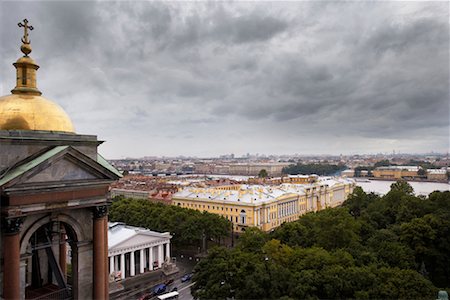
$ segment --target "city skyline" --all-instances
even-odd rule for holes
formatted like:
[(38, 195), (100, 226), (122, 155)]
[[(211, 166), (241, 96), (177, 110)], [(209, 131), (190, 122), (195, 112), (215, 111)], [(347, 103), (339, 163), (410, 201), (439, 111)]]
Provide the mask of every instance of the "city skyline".
[(12, 30), (25, 16), (37, 28), (30, 35), (33, 48), (33, 57), (41, 67), (37, 74), (38, 86), (45, 96), (60, 104), (72, 119), (77, 133), (94, 134), (107, 142), (99, 151), (108, 158), (155, 156), (186, 156), (213, 157), (228, 153), (319, 154), (389, 153), (393, 151), (405, 153), (447, 152), (449, 144), (449, 4), (445, 2), (372, 2), (350, 3), (322, 2), (239, 2), (235, 3), (125, 2), (7, 2), (1, 2), (1, 95), (7, 94), (14, 86), (15, 76), (12, 64), (20, 55), (20, 30)]

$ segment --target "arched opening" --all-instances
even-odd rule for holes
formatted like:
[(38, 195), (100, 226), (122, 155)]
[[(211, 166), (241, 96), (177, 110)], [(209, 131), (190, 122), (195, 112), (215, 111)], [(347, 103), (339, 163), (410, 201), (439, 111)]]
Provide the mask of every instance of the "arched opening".
[(76, 276), (74, 273), (77, 268), (77, 251), (76, 247), (77, 237), (73, 228), (68, 223), (57, 221), (51, 221), (44, 224), (39, 224), (40, 226), (30, 234), (26, 246), (25, 276), (25, 299), (72, 299), (72, 289)]

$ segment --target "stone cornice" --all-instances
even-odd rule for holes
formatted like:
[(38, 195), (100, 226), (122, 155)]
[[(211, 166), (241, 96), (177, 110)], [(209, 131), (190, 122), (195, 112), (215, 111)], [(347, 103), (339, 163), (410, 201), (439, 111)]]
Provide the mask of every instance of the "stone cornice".
[(108, 256), (119, 255), (121, 254), (139, 250), (166, 244), (169, 243), (170, 245), (170, 239), (163, 239), (165, 240), (161, 240), (148, 243), (141, 244), (130, 246), (108, 251)]

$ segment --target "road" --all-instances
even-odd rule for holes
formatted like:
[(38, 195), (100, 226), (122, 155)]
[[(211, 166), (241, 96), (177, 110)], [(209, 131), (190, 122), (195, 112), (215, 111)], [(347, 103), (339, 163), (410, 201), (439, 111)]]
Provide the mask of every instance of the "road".
[[(173, 288), (177, 287), (179, 294), (179, 300), (193, 300), (193, 298), (190, 292), (190, 288), (193, 284), (195, 284), (190, 281), (185, 282), (181, 282), (181, 278), (177, 278), (173, 283), (169, 285), (166, 291), (166, 292), (170, 292)], [(153, 287), (151, 287), (142, 292), (138, 292), (137, 294), (133, 295), (133, 299), (138, 299), (152, 290)], [(153, 299), (157, 299), (155, 296), (154, 298), (150, 298)]]
[[(119, 300), (138, 299), (142, 296), (150, 292), (158, 283), (162, 283), (168, 279), (160, 274), (155, 272), (154, 274), (149, 274), (149, 275), (136, 278), (130, 282), (125, 283), (124, 289), (110, 295), (110, 300)], [(193, 299), (190, 293), (190, 288), (193, 282), (189, 281), (182, 283), (180, 278), (187, 273), (191, 273), (195, 265), (198, 261), (198, 259), (188, 255), (176, 255), (176, 264), (180, 272), (173, 277), (176, 280), (171, 284), (170, 284), (166, 292), (170, 291), (176, 286), (180, 294), (178, 299), (185, 300), (189, 300)]]

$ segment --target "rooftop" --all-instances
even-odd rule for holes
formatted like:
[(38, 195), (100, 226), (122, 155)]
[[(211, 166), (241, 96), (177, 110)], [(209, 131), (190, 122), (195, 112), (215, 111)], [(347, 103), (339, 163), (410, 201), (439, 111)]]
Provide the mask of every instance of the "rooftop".
[(353, 180), (344, 178), (328, 177), (319, 177), (317, 182), (310, 184), (291, 184), (286, 183), (275, 186), (271, 185), (251, 185), (245, 184), (233, 186), (230, 190), (225, 187), (200, 188), (192, 187), (188, 187), (173, 195), (173, 199), (180, 198), (187, 198), (203, 200), (211, 200), (223, 202), (238, 202), (246, 204), (258, 204), (293, 195), (304, 195), (307, 189), (321, 187), (332, 187), (344, 184), (354, 184)]
[(148, 229), (140, 227), (129, 226), (124, 223), (118, 222), (108, 222), (108, 248), (116, 247), (118, 245), (138, 235), (144, 235), (148, 237), (147, 241), (152, 238), (156, 241), (165, 238), (171, 238), (169, 232), (165, 232), (163, 233), (152, 231)]

